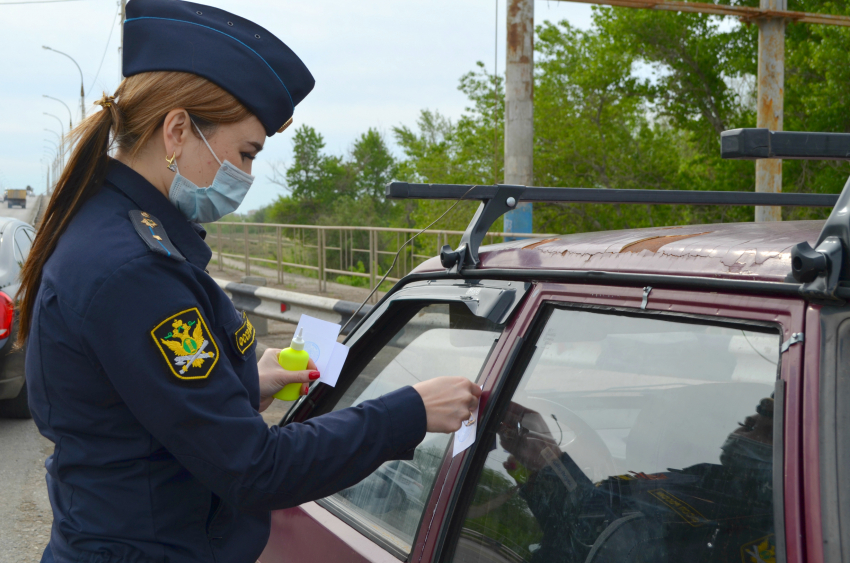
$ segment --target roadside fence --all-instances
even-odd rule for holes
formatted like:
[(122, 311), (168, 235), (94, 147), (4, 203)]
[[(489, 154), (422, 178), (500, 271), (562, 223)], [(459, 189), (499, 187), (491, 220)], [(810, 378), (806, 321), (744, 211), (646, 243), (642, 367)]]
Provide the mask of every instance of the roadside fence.
[[(329, 276), (332, 282), (337, 277), (348, 278), (342, 282), (372, 289), (391, 266), (393, 258), (404, 243), (419, 230), (412, 229), (354, 226), (325, 226), (261, 223), (217, 222), (208, 229), (207, 241), (215, 255), (220, 269), (230, 261), (238, 260), (246, 275), (251, 275), (251, 266), (271, 269), (277, 272), (277, 283), (283, 284), (286, 271), (317, 278), (318, 291), (326, 292)], [(395, 283), (424, 261), (438, 254), (443, 245), (448, 244), (455, 248), (464, 232), (448, 230), (429, 230), (422, 234), (400, 254), (398, 261), (386, 280)], [(506, 237), (516, 237), (517, 233), (489, 232), (484, 242), (490, 244), (500, 242)], [(531, 239), (550, 238), (557, 235), (524, 233), (520, 237)]]

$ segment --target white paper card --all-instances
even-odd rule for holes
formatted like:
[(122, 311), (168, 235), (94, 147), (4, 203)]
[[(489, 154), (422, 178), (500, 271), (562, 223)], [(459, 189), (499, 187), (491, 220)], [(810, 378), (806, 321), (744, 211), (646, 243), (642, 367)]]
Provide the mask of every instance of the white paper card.
[(305, 345), (305, 349), (316, 365), (317, 369), (320, 373), (319, 381), (333, 387), (337, 382), (350, 348), (336, 341), (341, 329), (341, 325), (319, 319), (306, 315), (302, 315), (296, 328), (296, 335), (302, 328)]
[(341, 343), (336, 343), (332, 352), (330, 360), (326, 368), (320, 371), (320, 377), (318, 381), (326, 384), (332, 387), (335, 387), (349, 351), (348, 347)]
[(302, 315), (295, 331), (296, 336), (303, 328), (304, 348), (316, 365), (319, 372), (323, 373), (329, 364), (335, 348), (341, 327), (340, 325), (305, 315)]
[(471, 417), (472, 423), (463, 422), (460, 429), (454, 433), (453, 450), (453, 457), (454, 457), (466, 450), (475, 442), (476, 436), (479, 410), (477, 406)]

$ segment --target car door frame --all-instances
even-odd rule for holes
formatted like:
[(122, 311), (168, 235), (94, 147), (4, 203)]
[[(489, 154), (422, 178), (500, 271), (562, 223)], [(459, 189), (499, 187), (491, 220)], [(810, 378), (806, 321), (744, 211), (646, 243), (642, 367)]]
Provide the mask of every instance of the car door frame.
[[(578, 304), (671, 314), (698, 316), (703, 319), (726, 319), (774, 323), (782, 326), (782, 343), (790, 342), (793, 335), (804, 331), (806, 320), (806, 302), (801, 298), (686, 289), (674, 289), (554, 283), (538, 282), (502, 335), (501, 348), (492, 355), (488, 373), (482, 373), (484, 392), (480, 417), (482, 427), (489, 423), (498, 402), (499, 392), (511, 378), (522, 377), (513, 368), (541, 314), (546, 303)], [(778, 561), (782, 561), (782, 546), (784, 546), (784, 560), (790, 563), (803, 563), (806, 559), (804, 537), (806, 522), (804, 510), (820, 509), (819, 500), (803, 502), (803, 454), (802, 433), (804, 342), (799, 342), (781, 353), (780, 377), (776, 385), (779, 403), (784, 403), (778, 423), (784, 428), (780, 452), (785, 477), (783, 487), (778, 488), (775, 509), (785, 528), (777, 529)], [(448, 552), (449, 533), (461, 517), (457, 510), (459, 496), (474, 461), (483, 465), (482, 455), (475, 456), (480, 450), (475, 445), (455, 458), (445, 457), (425, 511), (432, 517), (423, 521), (412, 550), (411, 562), (442, 562)]]
[[(377, 306), (356, 328), (345, 342), (353, 347), (349, 358), (355, 360), (353, 364), (357, 366), (356, 355), (361, 354), (369, 357), (382, 346), (370, 342), (366, 337), (370, 334), (399, 324), (391, 309), (395, 302), (416, 303), (447, 303), (474, 300), (477, 294), (469, 296), (457, 291), (457, 287), (486, 288), (499, 288), (515, 291), (514, 301), (509, 304), (502, 302), (503, 309), (497, 309), (493, 312), (503, 320), (508, 319), (502, 332), (482, 367), (479, 378), (485, 378), (500, 366), (498, 362), (506, 341), (504, 337), (523, 302), (533, 288), (532, 284), (519, 281), (475, 280), (452, 279), (446, 280), (414, 281), (399, 289)], [(270, 537), (261, 561), (270, 560), (281, 552), (297, 560), (311, 561), (321, 557), (332, 557), (336, 560), (355, 561), (398, 562), (401, 556), (391, 547), (391, 542), (381, 541), (380, 530), (362, 530), (354, 526), (344, 518), (315, 502), (308, 502), (298, 507), (271, 512), (272, 528), (301, 526), (314, 532), (333, 536), (339, 540), (338, 544), (324, 546), (333, 551), (332, 555), (304, 543), (292, 543), (281, 537)], [(323, 385), (315, 388), (292, 406), (279, 425), (283, 426), (292, 422), (301, 422), (330, 411), (344, 391), (343, 387), (332, 388)], [(341, 382), (349, 377), (353, 381), (360, 374), (360, 369), (348, 362), (340, 377)], [(419, 530), (408, 559), (415, 561)], [(438, 473), (429, 500), (434, 496), (441, 477)], [(427, 503), (422, 522), (431, 522)], [(451, 452), (450, 442), (446, 456)]]

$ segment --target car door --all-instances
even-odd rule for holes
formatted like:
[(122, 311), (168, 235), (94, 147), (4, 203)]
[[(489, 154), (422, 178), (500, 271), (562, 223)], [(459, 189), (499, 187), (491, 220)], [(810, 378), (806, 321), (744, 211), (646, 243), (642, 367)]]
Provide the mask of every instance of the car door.
[[(380, 305), (348, 339), (351, 351), (336, 388), (320, 385), (293, 407), (282, 424), (302, 421), (310, 417), (355, 405), (407, 385), (442, 375), (464, 376), (475, 382), (491, 371), (503, 345), (502, 336), (530, 285), (516, 282), (490, 282), (436, 281), (411, 283)], [(270, 540), (260, 559), (263, 563), (307, 561), (405, 561), (413, 558), (422, 525), (433, 517), (429, 507), (440, 492), (437, 486), (445, 476), (441, 471), (451, 447), (451, 435), (429, 433), (416, 449), (413, 460), (388, 461), (360, 483), (332, 496), (291, 509), (273, 512)]]
[(419, 528), (420, 547), (411, 561), (470, 563), (569, 561), (604, 563), (642, 561), (739, 561), (750, 563), (806, 560), (801, 428), (805, 304), (801, 299), (692, 291), (538, 283), (502, 339), (506, 370), (494, 370), (482, 383), (491, 396), (482, 410), (476, 444), (456, 459), (444, 459), (432, 520)]

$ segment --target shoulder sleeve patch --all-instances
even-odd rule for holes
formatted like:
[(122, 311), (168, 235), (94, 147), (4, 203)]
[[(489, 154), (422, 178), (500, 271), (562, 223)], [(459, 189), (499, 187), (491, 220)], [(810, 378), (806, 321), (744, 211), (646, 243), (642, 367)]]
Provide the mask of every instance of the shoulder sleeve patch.
[(191, 308), (170, 316), (158, 324), (151, 332), (154, 343), (164, 359), (171, 374), (179, 380), (188, 382), (208, 379), (219, 358), (219, 349), (205, 321), (198, 308)]
[(256, 332), (246, 313), (243, 310), (242, 315), (243, 322), (235, 332), (233, 337), (235, 346), (237, 350), (243, 358), (249, 351), (255, 340)]
[(153, 216), (145, 212), (137, 210), (131, 210), (129, 213), (130, 219), (136, 231), (142, 239), (152, 251), (173, 259), (179, 262), (185, 261), (185, 257), (174, 246), (168, 237), (159, 220)]

